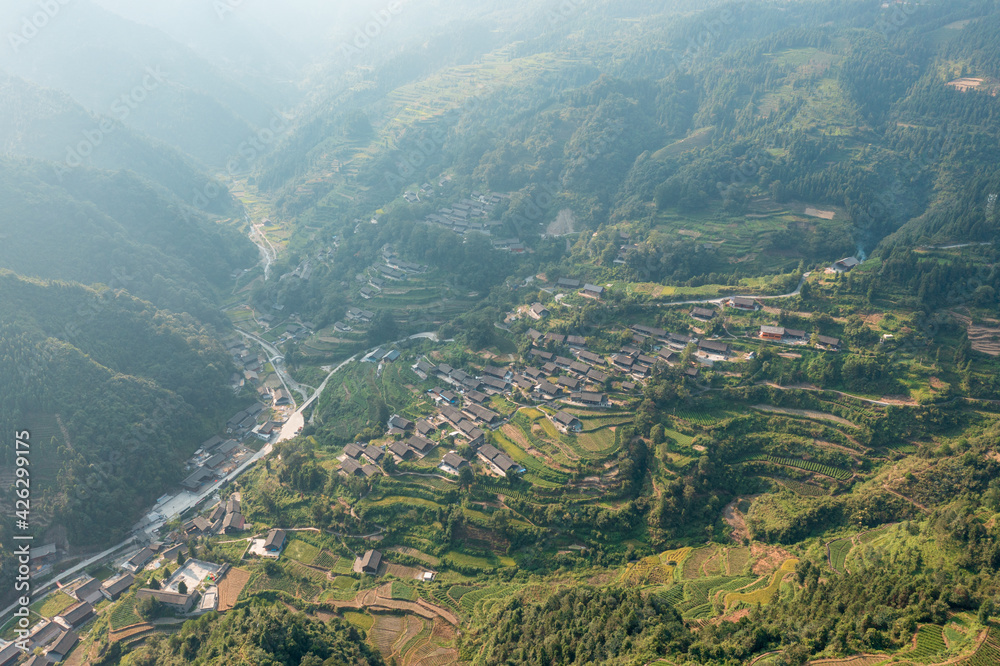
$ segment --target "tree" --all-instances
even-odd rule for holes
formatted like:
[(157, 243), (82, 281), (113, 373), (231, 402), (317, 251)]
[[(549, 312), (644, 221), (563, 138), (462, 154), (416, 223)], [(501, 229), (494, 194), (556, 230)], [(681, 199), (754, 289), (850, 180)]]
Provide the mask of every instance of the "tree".
[(188, 589), (185, 581), (182, 580), (178, 585), (178, 590), (179, 594), (183, 595), (187, 595)]
[(160, 590), (160, 583), (158, 579), (154, 577), (149, 579), (148, 588), (155, 590)]
[(465, 466), (459, 469), (459, 486), (466, 489), (472, 486), (475, 481), (476, 476), (474, 471), (471, 466)]
[(182, 566), (185, 562), (185, 558), (183, 553), (180, 549), (177, 554), (176, 562), (178, 566)]

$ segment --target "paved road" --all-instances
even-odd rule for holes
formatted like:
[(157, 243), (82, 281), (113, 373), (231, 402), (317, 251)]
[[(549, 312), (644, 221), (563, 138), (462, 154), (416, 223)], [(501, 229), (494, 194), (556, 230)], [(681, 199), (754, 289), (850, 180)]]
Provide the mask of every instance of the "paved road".
[(284, 368), (284, 356), (275, 346), (260, 337), (237, 328), (236, 330), (238, 334), (255, 342), (263, 348), (268, 355), (268, 359), (274, 368), (277, 375), (296, 406), (299, 404), (295, 399), (295, 393), (298, 393), (304, 400), (308, 399), (309, 395), (307, 388), (295, 381)]

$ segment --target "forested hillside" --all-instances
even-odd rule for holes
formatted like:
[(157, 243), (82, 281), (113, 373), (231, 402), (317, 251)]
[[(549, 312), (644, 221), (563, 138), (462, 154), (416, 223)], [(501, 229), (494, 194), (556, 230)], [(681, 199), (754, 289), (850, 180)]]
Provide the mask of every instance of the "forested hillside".
[(219, 192), (219, 196), (204, 199), (199, 205), (209, 213), (224, 214), (232, 211), (233, 200), (216, 182), (197, 170), (181, 153), (167, 145), (156, 142), (124, 125), (119, 114), (112, 114), (106, 109), (99, 114), (88, 111), (64, 93), (42, 88), (5, 72), (0, 67), (0, 144), (5, 154), (30, 157), (51, 162), (63, 174), (83, 165), (108, 170), (130, 170), (161, 187), (183, 202), (193, 204), (196, 193)]
[(205, 322), (219, 322), (214, 290), (228, 284), (233, 270), (253, 265), (257, 249), (234, 227), (223, 226), (151, 187), (149, 183), (129, 172), (106, 172), (81, 167), (63, 175), (58, 167), (41, 161), (0, 159), (0, 189), (5, 204), (0, 214), (0, 232), (5, 240), (0, 248), (0, 267), (28, 276), (109, 285), (173, 311), (190, 313)]
[[(51, 439), (34, 442), (32, 463), (36, 466), (33, 482), (37, 528), (64, 527), (72, 544), (103, 545), (120, 536), (161, 493), (178, 481), (184, 460), (238, 403), (229, 386), (232, 363), (209, 331), (187, 316), (173, 316), (119, 290), (103, 289), (99, 291), (67, 283), (30, 281), (5, 271), (0, 274), (0, 312), (4, 325), (0, 341), (4, 370), (2, 427), (9, 432), (26, 429), (24, 423), (61, 423), (66, 429), (51, 428)], [(4, 466), (13, 465), (13, 449), (5, 449)]]

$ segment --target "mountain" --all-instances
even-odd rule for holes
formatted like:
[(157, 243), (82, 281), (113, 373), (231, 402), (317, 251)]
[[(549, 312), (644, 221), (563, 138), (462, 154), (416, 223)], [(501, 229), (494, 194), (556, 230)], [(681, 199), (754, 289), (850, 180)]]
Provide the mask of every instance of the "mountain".
[(66, 92), (91, 112), (112, 117), (129, 127), (179, 149), (207, 166), (220, 167), (262, 128), (267, 128), (277, 115), (269, 105), (225, 75), (215, 65), (153, 28), (132, 23), (85, 0), (70, 5), (44, 29), (40, 37), (21, 49), (5, 49), (0, 55), (0, 67), (38, 85)]
[[(65, 94), (41, 87), (0, 71), (0, 145), (4, 154), (27, 156), (56, 163), (63, 174), (81, 166), (90, 166), (110, 170), (130, 170), (155, 183), (181, 201), (200, 207), (211, 213), (233, 212), (233, 200), (217, 182), (202, 173), (177, 150), (134, 131), (113, 116), (92, 114)], [(206, 192), (220, 192), (218, 196), (208, 198), (201, 195)]]
[(0, 267), (28, 276), (86, 283), (103, 283), (156, 303), (159, 307), (192, 314), (205, 322), (219, 322), (214, 290), (228, 284), (233, 269), (250, 267), (255, 261), (256, 247), (233, 227), (220, 224), (164, 195), (130, 171), (109, 172), (81, 167), (64, 172), (60, 165), (23, 159), (0, 159), (0, 192), (5, 204), (0, 214)]
[[(30, 280), (5, 271), (0, 272), (0, 364), (3, 374), (1, 422), (3, 428), (23, 430), (28, 421), (38, 426), (33, 447), (35, 518), (38, 527), (62, 528), (73, 545), (101, 545), (119, 538), (150, 504), (182, 475), (184, 461), (237, 403), (229, 384), (233, 364), (211, 333), (188, 316), (166, 313), (119, 290), (89, 288), (68, 283)], [(4, 466), (13, 465), (12, 452), (5, 451)]]

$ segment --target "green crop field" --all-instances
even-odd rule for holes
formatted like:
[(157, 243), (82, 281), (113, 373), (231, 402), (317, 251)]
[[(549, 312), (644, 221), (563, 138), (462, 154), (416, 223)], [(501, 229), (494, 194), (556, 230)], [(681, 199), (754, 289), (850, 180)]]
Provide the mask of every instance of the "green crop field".
[(945, 645), (942, 632), (943, 628), (938, 625), (921, 625), (916, 636), (916, 646), (913, 652), (913, 657), (919, 660), (925, 660), (936, 655), (945, 650)]
[(74, 604), (77, 601), (63, 592), (55, 592), (50, 594), (43, 600), (36, 602), (31, 605), (31, 609), (42, 616), (51, 619)]
[(848, 554), (853, 547), (853, 541), (850, 539), (840, 539), (829, 544), (830, 554), (830, 560), (834, 569), (840, 572), (845, 572), (845, 562)]
[(812, 461), (806, 461), (797, 459), (774, 456), (767, 454), (760, 454), (746, 459), (745, 462), (766, 462), (778, 465), (792, 467), (819, 474), (843, 481), (849, 479), (852, 474), (851, 472)]
[(304, 541), (297, 539), (292, 539), (285, 550), (285, 556), (289, 558), (307, 565), (312, 565), (320, 554), (320, 549)]

